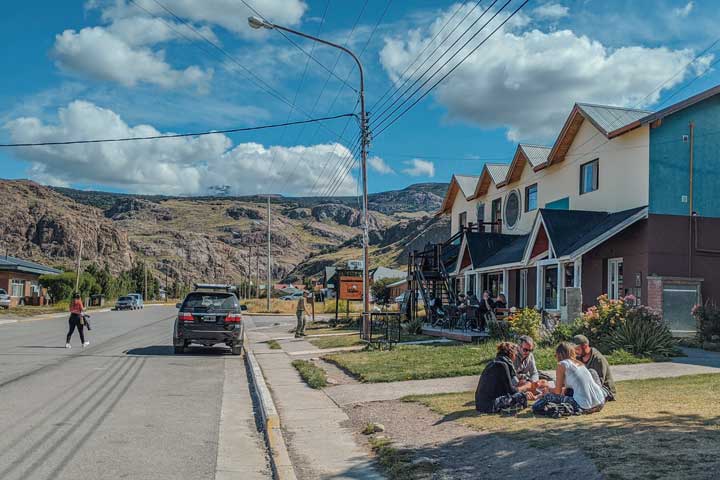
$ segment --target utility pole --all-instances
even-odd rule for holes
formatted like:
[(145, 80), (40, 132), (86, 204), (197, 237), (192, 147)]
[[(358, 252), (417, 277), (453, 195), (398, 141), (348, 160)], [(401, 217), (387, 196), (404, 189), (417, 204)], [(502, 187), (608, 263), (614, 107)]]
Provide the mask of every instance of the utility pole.
[[(76, 277), (75, 288), (75, 292), (79, 292), (79, 280), (80, 276), (81, 260), (83, 245), (83, 240), (84, 239), (80, 238), (80, 244), (77, 257)], [(7, 252), (6, 255), (7, 257)]]
[(147, 263), (143, 262), (143, 275), (144, 279), (143, 280), (144, 284), (143, 291), (143, 300), (147, 302), (147, 271), (146, 264)]
[(370, 336), (369, 280), (369, 258), (368, 249), (369, 237), (367, 171), (367, 151), (370, 139), (370, 134), (365, 105), (364, 88), (364, 76), (362, 64), (357, 56), (349, 49), (340, 45), (296, 30), (272, 23), (262, 18), (253, 16), (248, 18), (248, 23), (251, 28), (258, 29), (277, 29), (341, 50), (351, 56), (357, 65), (359, 72), (359, 99), (361, 110), (360, 126), (361, 150), (361, 164), (363, 195), (363, 281), (363, 322), (362, 335), (364, 339)]
[(248, 247), (247, 264), (247, 269), (246, 294), (246, 298), (250, 298), (252, 295), (252, 273), (251, 269), (252, 259), (252, 246)]
[(270, 196), (268, 193), (267, 200), (267, 281), (266, 285), (267, 303), (267, 310), (269, 313), (271, 306), (271, 240), (271, 235), (270, 231), (271, 219), (270, 200)]
[(255, 283), (255, 298), (257, 299), (261, 298), (258, 296), (260, 295), (259, 291), (260, 263), (260, 249), (257, 245), (255, 254), (256, 252), (255, 258), (256, 262)]

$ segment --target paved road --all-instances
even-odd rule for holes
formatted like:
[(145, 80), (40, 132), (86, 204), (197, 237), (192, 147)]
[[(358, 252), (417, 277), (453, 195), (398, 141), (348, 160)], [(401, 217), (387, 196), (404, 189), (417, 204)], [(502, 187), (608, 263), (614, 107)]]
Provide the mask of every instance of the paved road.
[(63, 348), (67, 322), (66, 318), (0, 325), (0, 479), (188, 479), (271, 478), (261, 433), (257, 429), (251, 396), (242, 359), (217, 350), (196, 347), (184, 356), (172, 355), (171, 332), (176, 310), (165, 307), (148, 307), (141, 311), (97, 313), (93, 315), (89, 347), (82, 349), (77, 335), (70, 350)]

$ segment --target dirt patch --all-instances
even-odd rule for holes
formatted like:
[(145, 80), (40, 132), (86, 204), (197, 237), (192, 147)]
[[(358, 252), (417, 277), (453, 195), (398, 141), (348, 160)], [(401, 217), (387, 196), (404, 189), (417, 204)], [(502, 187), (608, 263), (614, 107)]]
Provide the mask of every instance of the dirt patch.
[(396, 401), (387, 401), (356, 404), (345, 408), (351, 427), (362, 445), (368, 445), (368, 437), (359, 433), (370, 422), (382, 424), (386, 430), (373, 436), (387, 436), (397, 448), (409, 449), (417, 459), (425, 458), (437, 465), (434, 472), (427, 478), (467, 480), (482, 478), (519, 478), (530, 479), (563, 478), (580, 478), (590, 480), (603, 478), (589, 459), (577, 449), (535, 449), (522, 442), (508, 439), (496, 434), (490, 434), (473, 431), (463, 425), (447, 420), (421, 404)]

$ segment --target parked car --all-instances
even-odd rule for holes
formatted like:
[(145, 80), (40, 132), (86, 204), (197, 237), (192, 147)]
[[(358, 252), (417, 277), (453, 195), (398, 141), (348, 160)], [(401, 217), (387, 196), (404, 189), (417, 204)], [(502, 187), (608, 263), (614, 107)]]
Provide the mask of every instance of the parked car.
[(134, 300), (134, 309), (142, 309), (143, 307), (143, 298), (141, 294), (137, 293), (131, 293), (126, 296), (133, 298)]
[(246, 307), (239, 304), (238, 299), (234, 292), (234, 287), (227, 285), (213, 285), (204, 284), (196, 286), (195, 290), (187, 295), (183, 302), (176, 305), (179, 309), (177, 319), (174, 326), (173, 337), (174, 352), (178, 354), (183, 353), (188, 346), (193, 343), (208, 346), (213, 346), (217, 344), (224, 344), (231, 348), (232, 355), (241, 355), (243, 347), (243, 336), (244, 328), (242, 312)]
[(130, 296), (121, 296), (117, 301), (114, 307), (114, 310), (118, 310), (135, 309), (136, 299)]
[(9, 295), (5, 289), (0, 289), (0, 308), (9, 309), (11, 301), (11, 299)]
[(297, 300), (301, 297), (303, 296), (303, 292), (296, 292), (289, 295), (282, 296), (280, 300), (286, 301), (290, 301)]

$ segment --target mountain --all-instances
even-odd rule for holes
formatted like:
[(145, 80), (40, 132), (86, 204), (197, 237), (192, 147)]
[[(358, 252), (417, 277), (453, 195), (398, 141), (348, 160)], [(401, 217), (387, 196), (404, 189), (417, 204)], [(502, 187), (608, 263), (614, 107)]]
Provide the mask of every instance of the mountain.
[[(71, 267), (79, 247), (79, 239), (83, 237), (83, 263), (107, 264), (114, 273), (128, 268), (136, 261), (146, 261), (152, 274), (162, 280), (166, 276), (187, 283), (195, 281), (238, 281), (259, 268), (262, 279), (266, 272), (267, 198), (258, 196), (229, 197), (225, 196), (188, 197), (124, 194), (42, 186), (27, 180), (0, 180), (0, 193), (5, 200), (0, 207), (0, 227), (4, 233), (0, 240), (0, 248), (18, 256), (58, 266)], [(271, 230), (272, 276), (277, 280), (317, 273), (321, 265), (360, 257), (359, 248), (362, 220), (356, 197), (331, 198), (272, 196), (271, 201)], [(407, 241), (419, 246), (426, 231), (430, 236), (449, 229), (443, 220), (431, 216), (440, 206), (447, 184), (416, 184), (400, 190), (369, 195), (372, 265), (400, 266), (405, 262)]]

